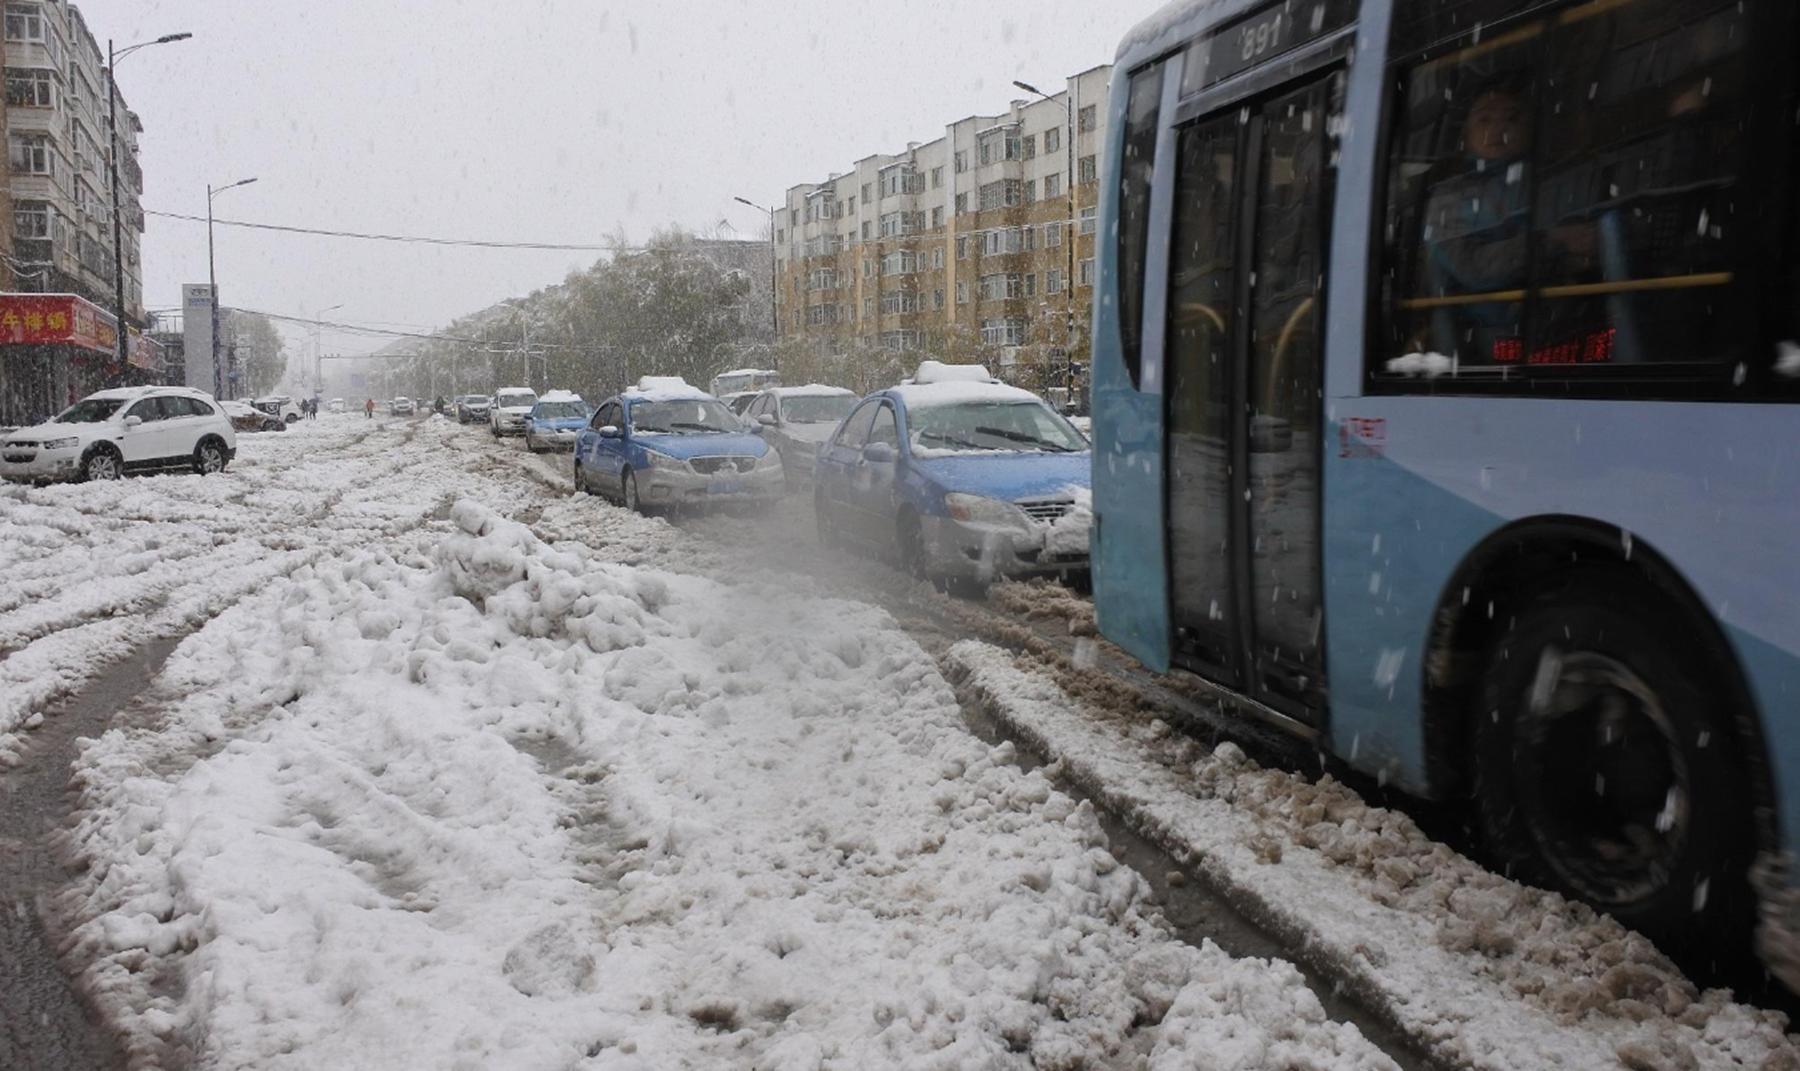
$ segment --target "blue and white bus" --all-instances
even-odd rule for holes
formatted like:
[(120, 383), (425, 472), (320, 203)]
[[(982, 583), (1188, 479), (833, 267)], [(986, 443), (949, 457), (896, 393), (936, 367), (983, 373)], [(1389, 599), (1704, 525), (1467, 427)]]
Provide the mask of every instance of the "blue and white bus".
[(1793, 861), (1800, 824), (1800, 188), (1799, 4), (1778, 0), (1192, 0), (1171, 6), (1133, 32), (1118, 52), (1101, 180), (1093, 374), (1096, 603), (1102, 632), (1154, 670), (1197, 674), (1238, 715), (1283, 725), (1354, 767), (1427, 798), (1471, 798), (1493, 857), (1516, 874), (1590, 902), (1677, 950), (1745, 948), (1756, 925), (1766, 964), (1794, 985), (1800, 904)]

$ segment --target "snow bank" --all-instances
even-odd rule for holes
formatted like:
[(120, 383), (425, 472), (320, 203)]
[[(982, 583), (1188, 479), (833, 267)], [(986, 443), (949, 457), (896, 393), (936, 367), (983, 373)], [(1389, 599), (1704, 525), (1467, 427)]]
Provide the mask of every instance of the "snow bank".
[(183, 642), (157, 684), (167, 703), (159, 723), (91, 741), (77, 764), (82, 803), (69, 844), (86, 867), (73, 905), (88, 986), (145, 1060), (185, 1066), (515, 1068), (618, 1067), (821, 1068), (1392, 1067), (1352, 1027), (1331, 1022), (1291, 967), (1180, 944), (1145, 902), (1146, 885), (1111, 857), (1094, 814), (965, 731), (953, 694), (928, 657), (880, 611), (859, 604), (792, 598), (601, 561), (574, 545), (547, 546), (521, 526), (468, 501), (455, 505), (429, 553), (388, 553), (381, 544), (298, 571)]
[(949, 657), (998, 718), (1139, 831), (1187, 861), (1246, 912), (1309, 953), (1325, 971), (1448, 1063), (1497, 1071), (1544, 1067), (1661, 1069), (1797, 1067), (1800, 1055), (1781, 1015), (1736, 1004), (1722, 991), (1699, 992), (1644, 939), (1586, 908), (1501, 878), (1426, 837), (1406, 816), (1375, 807), (1328, 777), (1314, 783), (1285, 772), (1261, 769), (1231, 742), (1209, 751), (1160, 722), (1124, 721), (1075, 703), (1051, 679), (1019, 669), (1008, 652), (966, 640), (952, 648)]

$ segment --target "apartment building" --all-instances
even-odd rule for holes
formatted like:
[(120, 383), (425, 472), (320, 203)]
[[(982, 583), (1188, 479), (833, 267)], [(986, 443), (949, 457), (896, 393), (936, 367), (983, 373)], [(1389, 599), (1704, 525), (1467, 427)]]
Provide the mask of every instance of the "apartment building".
[[(8, 154), (7, 193), (11, 209), (0, 214), (0, 253), (6, 254), (8, 291), (76, 294), (109, 311), (114, 306), (114, 266), (110, 182), (106, 149), (109, 127), (105, 55), (77, 7), (63, 0), (4, 0), (5, 130)], [(140, 252), (144, 218), (140, 205), (143, 181), (137, 153), (141, 121), (120, 99), (117, 112), (126, 317), (141, 328), (144, 320)]]
[(789, 189), (776, 223), (778, 299), (783, 338), (803, 341), (825, 356), (867, 346), (945, 356), (994, 355), (1001, 368), (1015, 371), (1085, 360), (1092, 291), (1099, 152), (1105, 140), (1105, 103), (1110, 67), (1100, 66), (1069, 77), (1062, 92), (1051, 97), (1013, 100), (1003, 114), (967, 117), (947, 125), (942, 138), (860, 160), (847, 172)]

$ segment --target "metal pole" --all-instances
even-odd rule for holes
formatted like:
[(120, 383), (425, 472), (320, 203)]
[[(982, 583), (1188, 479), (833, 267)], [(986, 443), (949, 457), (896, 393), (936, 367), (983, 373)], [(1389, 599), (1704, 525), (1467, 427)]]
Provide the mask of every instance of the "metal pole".
[(1070, 231), (1067, 237), (1067, 253), (1068, 275), (1065, 281), (1065, 291), (1067, 307), (1066, 374), (1070, 403), (1074, 403), (1076, 324), (1074, 288), (1075, 284), (1075, 241), (1078, 230), (1077, 224), (1075, 154), (1075, 88), (1071, 87), (1066, 91), (1067, 139), (1068, 196)]
[(771, 352), (771, 362), (773, 370), (779, 372), (781, 335), (778, 308), (778, 278), (777, 269), (778, 249), (776, 239), (776, 210), (771, 206), (770, 211), (771, 270), (771, 313), (773, 337)]
[(119, 142), (116, 119), (118, 93), (115, 74), (114, 42), (109, 38), (108, 49), (107, 80), (109, 95), (109, 163), (111, 190), (112, 224), (115, 261), (115, 308), (117, 343), (118, 376), (122, 379), (129, 365), (129, 344), (125, 300), (122, 243), (122, 229), (120, 212), (118, 160)]
[(225, 398), (224, 388), (225, 380), (219, 358), (219, 297), (217, 292), (212, 209), (214, 193), (212, 185), (207, 184), (207, 227), (210, 303), (210, 348), (215, 390), (214, 397), (221, 400)]

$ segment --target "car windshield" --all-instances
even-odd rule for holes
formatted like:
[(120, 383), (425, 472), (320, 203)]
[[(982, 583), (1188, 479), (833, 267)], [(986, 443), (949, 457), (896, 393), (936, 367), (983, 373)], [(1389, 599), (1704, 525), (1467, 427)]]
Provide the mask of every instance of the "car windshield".
[(908, 414), (911, 443), (917, 449), (961, 451), (1073, 452), (1087, 449), (1088, 443), (1070, 424), (1041, 403), (1029, 402), (970, 402), (913, 409)]
[(836, 424), (851, 411), (857, 400), (853, 395), (836, 396), (801, 396), (785, 398), (782, 403), (782, 415), (787, 422), (801, 424)]
[(497, 396), (497, 404), (502, 408), (530, 407), (536, 403), (536, 395), (527, 393), (519, 393), (517, 394), (502, 394)]
[(710, 398), (675, 401), (650, 401), (638, 402), (631, 407), (631, 420), (634, 430), (639, 433), (724, 433), (742, 431), (742, 423), (719, 402)]
[(538, 404), (533, 415), (535, 420), (585, 419), (591, 415), (591, 411), (583, 402), (547, 402)]
[(57, 423), (96, 423), (105, 421), (118, 411), (125, 402), (121, 399), (107, 399), (89, 398), (82, 401), (66, 410), (56, 418)]

